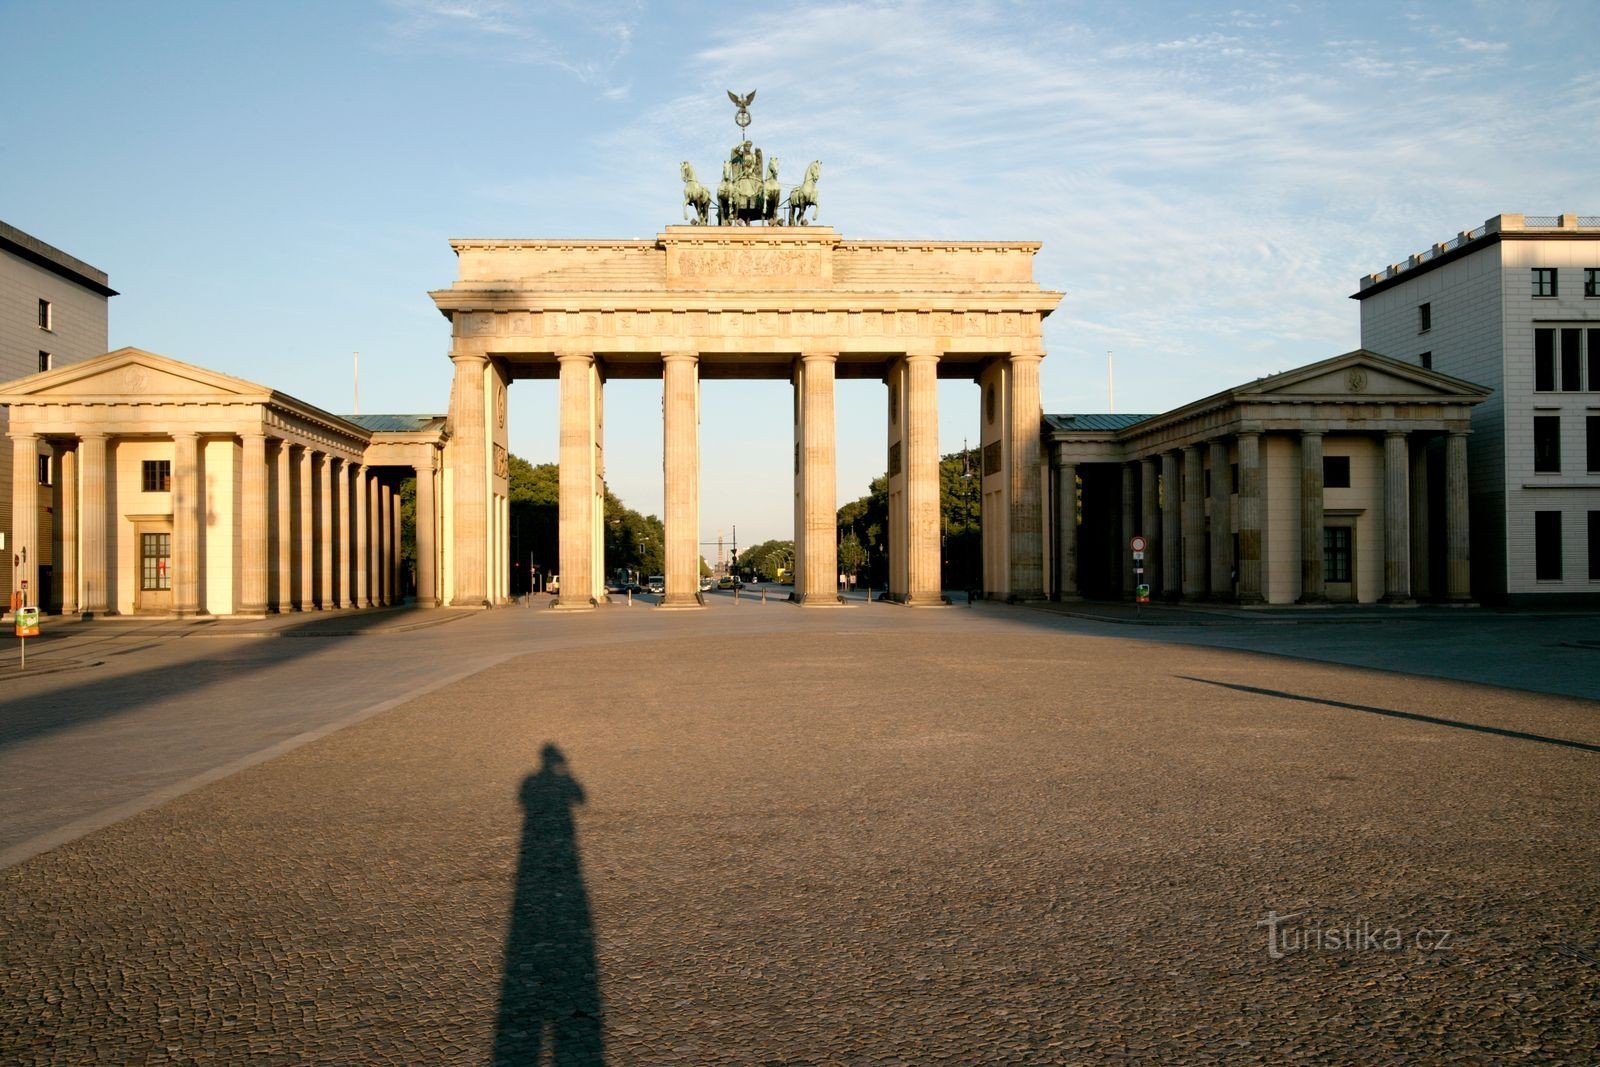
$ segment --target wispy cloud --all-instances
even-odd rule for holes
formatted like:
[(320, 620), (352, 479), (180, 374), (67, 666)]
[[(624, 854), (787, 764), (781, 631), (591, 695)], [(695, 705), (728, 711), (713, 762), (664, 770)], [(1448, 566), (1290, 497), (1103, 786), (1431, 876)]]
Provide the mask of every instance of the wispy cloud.
[(395, 49), (437, 51), (481, 56), (508, 63), (541, 65), (558, 69), (595, 88), (607, 99), (622, 99), (630, 86), (613, 78), (613, 73), (631, 48), (639, 6), (633, 2), (565, 2), (561, 0), (387, 0), (393, 16), (386, 28), (387, 44)]

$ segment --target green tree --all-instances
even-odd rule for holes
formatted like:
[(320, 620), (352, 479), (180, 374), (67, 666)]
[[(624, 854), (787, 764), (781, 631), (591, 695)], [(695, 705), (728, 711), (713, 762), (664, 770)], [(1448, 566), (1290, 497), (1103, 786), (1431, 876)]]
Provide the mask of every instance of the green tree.
[(839, 562), (841, 571), (848, 575), (857, 576), (866, 563), (867, 553), (853, 529), (843, 537), (839, 547)]

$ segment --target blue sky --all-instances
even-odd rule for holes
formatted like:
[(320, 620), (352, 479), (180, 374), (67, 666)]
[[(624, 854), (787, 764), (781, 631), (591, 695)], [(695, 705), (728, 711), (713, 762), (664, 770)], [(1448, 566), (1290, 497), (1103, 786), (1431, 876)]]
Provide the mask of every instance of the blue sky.
[[(1107, 350), (1115, 351), (1117, 411), (1158, 411), (1241, 381), (1350, 349), (1358, 343), (1357, 278), (1498, 213), (1600, 212), (1600, 6), (1588, 0), (1505, 3), (1155, 4), (641, 4), (439, 0), (327, 3), (11, 3), (0, 4), (0, 91), (8, 103), (0, 182), (0, 218), (110, 272), (111, 338), (272, 385), (336, 411), (350, 410), (350, 353), (362, 352), (362, 411), (442, 410), (449, 394), (448, 327), (425, 293), (454, 279), (450, 236), (651, 236), (680, 217), (679, 160), (714, 174), (735, 133), (725, 90), (758, 90), (752, 133), (770, 156), (824, 162), (820, 219), (847, 237), (1043, 240), (1036, 277), (1068, 295), (1047, 324), (1042, 383), (1046, 411), (1105, 410)], [(715, 382), (704, 385), (702, 535), (739, 526), (740, 542), (791, 535), (787, 385)], [(634, 507), (660, 512), (660, 387), (622, 381), (607, 387), (609, 484)], [(847, 381), (839, 385), (841, 502), (883, 469), (882, 385)], [(555, 386), (520, 382), (511, 392), (513, 450), (537, 462), (555, 459)], [(965, 383), (941, 383), (941, 439), (947, 451), (977, 431), (977, 389)]]

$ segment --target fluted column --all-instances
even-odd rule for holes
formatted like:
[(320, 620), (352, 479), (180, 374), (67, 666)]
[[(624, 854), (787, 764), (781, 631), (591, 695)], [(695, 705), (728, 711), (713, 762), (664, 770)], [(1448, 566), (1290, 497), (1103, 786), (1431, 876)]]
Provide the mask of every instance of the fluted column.
[(417, 605), (427, 608), (438, 607), (436, 569), (434, 472), (431, 463), (424, 465), (418, 465), (414, 468), (416, 483), (416, 507), (415, 512), (417, 571)]
[(398, 484), (390, 489), (389, 502), (389, 532), (392, 560), (390, 571), (390, 601), (395, 604), (403, 603), (405, 594), (402, 576), (403, 567), (402, 550), (402, 539), (401, 498)]
[(1154, 590), (1160, 590), (1160, 577), (1162, 568), (1161, 521), (1159, 506), (1159, 465), (1156, 457), (1147, 457), (1140, 460), (1140, 518), (1139, 533), (1146, 539), (1144, 580)]
[(1161, 493), (1162, 573), (1161, 591), (1164, 599), (1175, 601), (1180, 597), (1183, 566), (1181, 507), (1181, 487), (1180, 452), (1168, 451), (1161, 455)]
[(904, 451), (906, 508), (906, 587), (903, 602), (913, 605), (935, 605), (943, 603), (940, 549), (941, 526), (940, 463), (938, 440), (937, 355), (916, 354), (905, 356), (903, 447)]
[(198, 614), (201, 607), (200, 598), (202, 567), (200, 552), (200, 527), (203, 502), (200, 490), (200, 445), (197, 433), (180, 432), (172, 434), (174, 449), (172, 485), (173, 526), (174, 530), (172, 551), (173, 589), (173, 606), (175, 613), (181, 616)]
[(61, 553), (58, 568), (61, 584), (61, 614), (77, 614), (79, 598), (78, 560), (79, 548), (79, 507), (77, 489), (77, 452), (70, 448), (60, 453), (60, 476), (58, 481)]
[(239, 614), (263, 614), (267, 611), (268, 589), (268, 543), (269, 529), (268, 466), (265, 433), (244, 433), (242, 437), (240, 514), (241, 518), (239, 556), (241, 572)]
[(1410, 565), (1410, 490), (1409, 483), (1410, 461), (1406, 434), (1400, 430), (1386, 433), (1384, 445), (1385, 471), (1384, 546), (1385, 604), (1412, 604)]
[(363, 501), (360, 496), (362, 464), (347, 460), (343, 465), (343, 480), (339, 488), (341, 520), (340, 550), (342, 558), (339, 576), (343, 605), (347, 608), (358, 608), (362, 606), (357, 575), (359, 568), (359, 550), (357, 539), (358, 517)]
[(703, 600), (699, 590), (699, 385), (697, 356), (691, 353), (668, 353), (663, 355), (665, 590), (660, 606), (672, 608), (702, 606)]
[(1411, 531), (1410, 544), (1412, 593), (1416, 599), (1431, 598), (1435, 592), (1432, 587), (1430, 535), (1428, 456), (1428, 442), (1421, 438), (1411, 450), (1410, 490), (1411, 494), (1410, 515)]
[(454, 353), (455, 376), (450, 405), (452, 436), (450, 452), (454, 517), (453, 590), (449, 601), (453, 606), (480, 607), (489, 605), (488, 551), (490, 507), (485, 377), (487, 358), (479, 354)]
[(1182, 521), (1183, 561), (1182, 590), (1184, 598), (1191, 600), (1203, 597), (1206, 589), (1207, 544), (1205, 534), (1204, 483), (1201, 455), (1198, 446), (1185, 446), (1182, 450), (1183, 479)]
[(559, 357), (560, 393), (559, 558), (560, 585), (557, 606), (563, 609), (587, 609), (595, 603), (594, 587), (604, 565), (601, 521), (595, 506), (598, 457), (596, 434), (596, 368), (592, 354), (568, 354)]
[(1056, 548), (1059, 577), (1059, 598), (1064, 601), (1081, 600), (1078, 573), (1078, 528), (1076, 512), (1076, 464), (1058, 460), (1054, 465), (1055, 480), (1054, 493), (1056, 500)]
[(337, 606), (335, 587), (335, 575), (336, 557), (334, 548), (336, 527), (334, 489), (336, 458), (324, 453), (318, 465), (317, 480), (318, 512), (320, 523), (317, 535), (317, 549), (320, 556), (317, 583), (317, 603), (320, 610), (329, 610)]
[(87, 617), (113, 613), (116, 602), (108, 583), (108, 554), (107, 435), (100, 433), (84, 433), (79, 436), (79, 448), (82, 506), (79, 525), (81, 542), (82, 586), (81, 612)]
[(1323, 539), (1324, 511), (1323, 433), (1319, 431), (1302, 431), (1300, 441), (1301, 463), (1301, 498), (1300, 519), (1301, 541), (1301, 588), (1300, 603), (1320, 603), (1326, 600)]
[(368, 553), (367, 606), (375, 607), (383, 605), (382, 576), (383, 555), (382, 541), (381, 481), (377, 473), (369, 469), (366, 487), (366, 511), (369, 533)]
[(1210, 549), (1210, 595), (1215, 600), (1232, 600), (1235, 595), (1231, 579), (1234, 568), (1231, 505), (1231, 470), (1227, 442), (1219, 440), (1208, 442), (1211, 479)]
[(25, 606), (38, 606), (41, 600), (37, 582), (38, 550), (38, 436), (31, 433), (10, 434), (13, 450), (12, 522), (13, 590), (22, 592)]
[(1469, 479), (1467, 433), (1452, 431), (1447, 438), (1446, 450), (1445, 493), (1447, 558), (1447, 600), (1462, 602), (1470, 600)]
[(371, 511), (369, 498), (372, 475), (369, 467), (362, 465), (357, 472), (353, 488), (353, 516), (355, 527), (355, 540), (354, 607), (372, 607), (370, 577), (371, 550), (370, 545)]
[(282, 613), (294, 610), (293, 584), (294, 580), (294, 500), (291, 447), (287, 440), (278, 440), (275, 458), (274, 493), (275, 513), (275, 549), (273, 559), (271, 606), (275, 611)]
[(1043, 566), (1043, 513), (1040, 459), (1042, 411), (1039, 388), (1039, 371), (1043, 353), (1013, 353), (1010, 358), (1010, 402), (1005, 406), (1011, 465), (1009, 476), (1011, 499), (1011, 599), (1016, 600), (1035, 600), (1045, 598)]
[(1237, 440), (1239, 470), (1238, 517), (1239, 552), (1238, 569), (1238, 600), (1244, 604), (1258, 604), (1264, 601), (1262, 548), (1263, 540), (1263, 524), (1262, 477), (1260, 443), (1261, 434), (1254, 432), (1239, 433)]
[(798, 473), (797, 571), (794, 598), (800, 604), (822, 605), (838, 603), (837, 513), (835, 412), (834, 407), (836, 354), (808, 353), (801, 358), (796, 372), (796, 385), (799, 395), (799, 422), (797, 427)]
[(301, 447), (299, 456), (297, 493), (299, 514), (296, 526), (299, 560), (299, 579), (295, 606), (304, 611), (315, 610), (316, 512), (314, 461), (312, 450), (308, 447)]
[(396, 602), (394, 592), (394, 575), (396, 567), (395, 550), (391, 535), (394, 506), (393, 492), (386, 480), (379, 484), (379, 529), (381, 566), (379, 571), (380, 595), (382, 604), (393, 606)]

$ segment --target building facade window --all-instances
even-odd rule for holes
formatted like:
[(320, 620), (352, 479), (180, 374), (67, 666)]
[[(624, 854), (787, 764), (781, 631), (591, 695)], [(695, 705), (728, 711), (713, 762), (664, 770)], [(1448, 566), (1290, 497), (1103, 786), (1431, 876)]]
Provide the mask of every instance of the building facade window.
[(1335, 488), (1342, 489), (1351, 488), (1351, 471), (1350, 458), (1346, 456), (1325, 456), (1323, 460), (1323, 477), (1325, 489)]
[(1592, 473), (1600, 473), (1600, 416), (1590, 416), (1586, 417), (1586, 436), (1587, 472)]
[(1532, 296), (1537, 297), (1552, 298), (1558, 295), (1558, 288), (1557, 268), (1532, 268), (1533, 287)]
[(1347, 583), (1352, 581), (1352, 526), (1324, 526), (1324, 581), (1335, 583)]
[(1420, 354), (1419, 360), (1420, 365), (1425, 369), (1432, 369), (1433, 365), (1433, 354), (1430, 350)]
[(37, 481), (40, 486), (51, 486), (51, 456), (42, 454), (37, 457)]
[(1534, 387), (1536, 391), (1545, 392), (1555, 391), (1556, 384), (1555, 330), (1550, 328), (1536, 328), (1534, 332)]
[(38, 300), (38, 328), (49, 331), (53, 329), (53, 309), (50, 301), (42, 298)]
[(1591, 581), (1600, 580), (1600, 511), (1588, 511), (1587, 516), (1588, 576)]
[(1534, 473), (1559, 473), (1561, 468), (1560, 455), (1560, 416), (1535, 416), (1533, 420), (1534, 426)]
[(1562, 579), (1561, 513), (1557, 511), (1536, 511), (1534, 515), (1535, 521), (1535, 559), (1536, 581), (1558, 581)]
[(170, 559), (170, 533), (141, 533), (141, 589), (145, 591), (167, 590), (171, 588)]
[(1431, 328), (1431, 303), (1423, 303), (1418, 306), (1418, 332), (1423, 333), (1428, 332)]
[(38, 352), (38, 371), (42, 372), (47, 371), (52, 369), (53, 360), (50, 353), (42, 350)]
[(1582, 389), (1581, 375), (1582, 363), (1581, 347), (1583, 330), (1575, 328), (1562, 328), (1560, 332), (1560, 381), (1562, 391), (1578, 391)]
[(1584, 297), (1600, 297), (1600, 268), (1585, 268)]
[(167, 460), (144, 460), (142, 464), (142, 491), (147, 492), (170, 492), (171, 462)]

